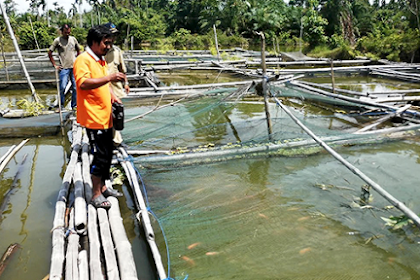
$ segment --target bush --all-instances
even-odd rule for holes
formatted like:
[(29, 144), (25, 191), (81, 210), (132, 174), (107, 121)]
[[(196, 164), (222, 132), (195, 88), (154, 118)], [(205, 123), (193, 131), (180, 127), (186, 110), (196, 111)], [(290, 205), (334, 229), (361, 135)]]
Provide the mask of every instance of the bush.
[[(18, 42), (21, 49), (26, 50), (30, 50), (37, 49), (36, 41), (37, 41), (40, 49), (49, 47), (55, 38), (55, 28), (49, 27), (44, 23), (36, 20), (33, 24), (33, 30), (29, 22), (25, 22), (20, 25), (15, 35), (19, 38)], [(35, 37), (33, 36), (35, 32)]]

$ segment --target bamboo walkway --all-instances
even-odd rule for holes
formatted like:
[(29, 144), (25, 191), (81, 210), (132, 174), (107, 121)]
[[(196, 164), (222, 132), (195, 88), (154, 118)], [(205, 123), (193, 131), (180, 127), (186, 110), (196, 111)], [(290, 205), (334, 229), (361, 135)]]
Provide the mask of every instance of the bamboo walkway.
[[(78, 279), (119, 279), (130, 280), (139, 279), (136, 268), (130, 242), (127, 237), (121, 216), (118, 199), (113, 197), (108, 198), (112, 205), (109, 210), (97, 209), (88, 203), (92, 196), (92, 184), (90, 174), (89, 146), (87, 137), (83, 129), (74, 122), (72, 132), (72, 150), (68, 166), (64, 175), (61, 188), (59, 192), (55, 208), (55, 213), (52, 231), (52, 249), (49, 279)], [(138, 209), (137, 219), (141, 220), (147, 241), (155, 263), (156, 274), (162, 279), (167, 279), (159, 252), (154, 239), (154, 234), (149, 217), (149, 212), (146, 206), (138, 183), (139, 179), (131, 161), (127, 160), (128, 156), (124, 148), (120, 148), (116, 153), (118, 161), (124, 169), (128, 181), (133, 191)], [(70, 195), (71, 191), (75, 195)]]

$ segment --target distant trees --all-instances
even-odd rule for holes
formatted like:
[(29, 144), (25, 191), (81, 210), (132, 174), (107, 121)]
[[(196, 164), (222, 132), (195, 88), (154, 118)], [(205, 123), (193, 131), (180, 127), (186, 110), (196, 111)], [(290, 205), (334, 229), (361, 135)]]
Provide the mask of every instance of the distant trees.
[(154, 47), (203, 48), (212, 46), (212, 29), (214, 24), (222, 39), (219, 43), (228, 46), (240, 42), (242, 46), (245, 40), (251, 43), (259, 43), (259, 37), (255, 32), (264, 30), (268, 47), (275, 43), (296, 48), (302, 43), (306, 51), (321, 46), (332, 49), (339, 47), (351, 51), (350, 55), (365, 54), (375, 57), (386, 57), (393, 60), (418, 60), (420, 17), (420, 0), (374, 0), (372, 4), (367, 0), (291, 0), (287, 3), (277, 0), (86, 0), (93, 8), (87, 12), (82, 12), (79, 7), (83, 0), (75, 0), (69, 13), (65, 14), (62, 7), (56, 2), (48, 8), (45, 0), (29, 0), (31, 9), (25, 14), (16, 14), (15, 4), (14, 0), (5, 0), (4, 4), (22, 48), (33, 48), (33, 32), (28, 25), (29, 16), (36, 27), (35, 33), (42, 47), (57, 34), (56, 29), (63, 23), (70, 23), (73, 27), (73, 33), (83, 41), (87, 30), (93, 25), (113, 21), (121, 32), (117, 44), (127, 44), (133, 38), (136, 49), (146, 42)]

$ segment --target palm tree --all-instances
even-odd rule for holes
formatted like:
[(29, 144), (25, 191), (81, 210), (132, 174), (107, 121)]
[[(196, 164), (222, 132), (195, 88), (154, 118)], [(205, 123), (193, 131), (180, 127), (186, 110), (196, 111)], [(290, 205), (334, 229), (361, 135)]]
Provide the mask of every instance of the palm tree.
[(80, 22), (80, 26), (82, 29), (83, 25), (82, 10), (81, 11), (82, 0), (75, 0), (75, 4), (78, 4), (79, 9), (77, 10), (79, 10)]

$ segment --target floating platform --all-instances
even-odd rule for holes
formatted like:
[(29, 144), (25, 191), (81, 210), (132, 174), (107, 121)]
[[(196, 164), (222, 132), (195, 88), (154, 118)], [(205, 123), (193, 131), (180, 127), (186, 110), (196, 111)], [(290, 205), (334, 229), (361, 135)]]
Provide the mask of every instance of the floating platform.
[[(19, 117), (10, 118), (0, 117), (0, 137), (5, 138), (21, 138), (37, 136), (48, 136), (55, 135), (59, 133), (61, 128), (60, 119), (60, 115), (57, 113), (46, 114), (37, 116)], [(72, 113), (70, 112), (63, 112), (63, 120), (67, 120)]]
[[(92, 183), (90, 174), (89, 145), (87, 136), (83, 128), (74, 123), (72, 131), (72, 150), (70, 158), (57, 199), (52, 230), (52, 249), (49, 279), (95, 279), (117, 279), (132, 280), (142, 278), (138, 276), (131, 246), (126, 233), (120, 211), (118, 199), (113, 197), (108, 198), (112, 205), (108, 211), (100, 208), (96, 209), (90, 202), (92, 195)], [(142, 223), (146, 240), (155, 265), (151, 269), (159, 279), (166, 279), (166, 273), (162, 264), (160, 254), (154, 239), (154, 234), (149, 217), (149, 211), (146, 206), (138, 183), (139, 179), (134, 169), (134, 165), (128, 160), (128, 156), (124, 148), (120, 148), (115, 154), (118, 158), (118, 162), (124, 168), (125, 174), (133, 192), (138, 212), (136, 216)]]

